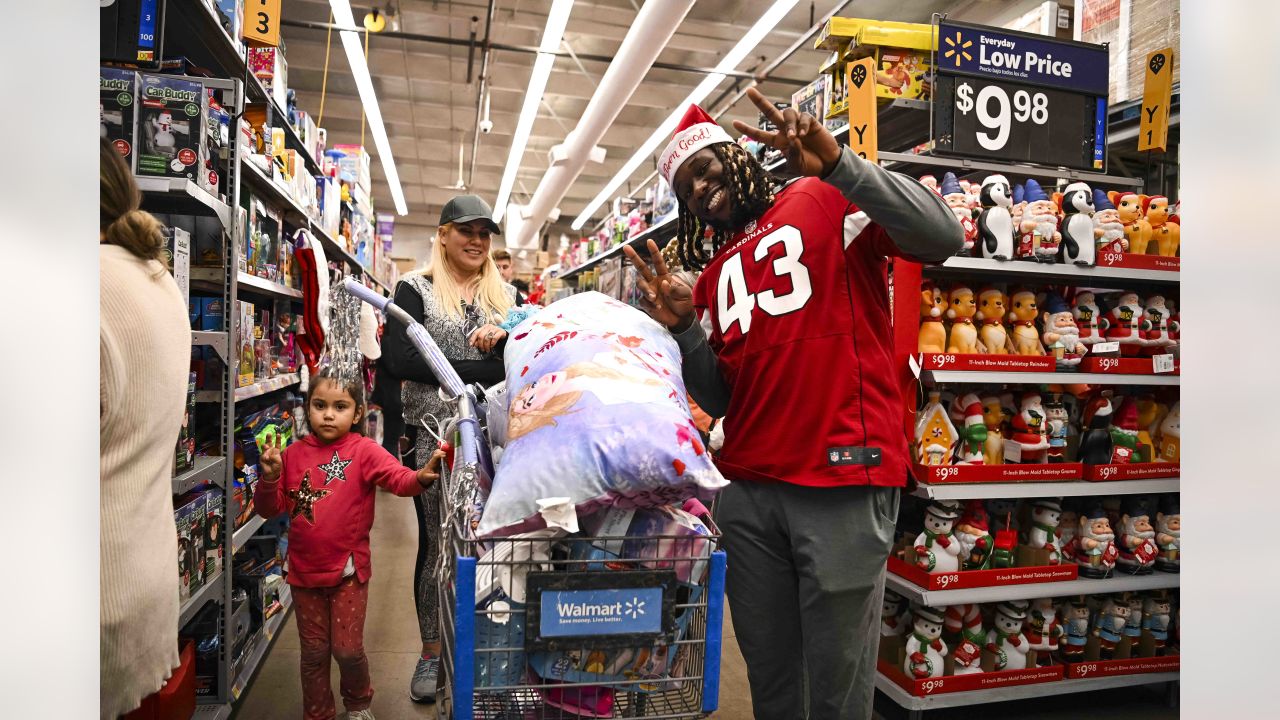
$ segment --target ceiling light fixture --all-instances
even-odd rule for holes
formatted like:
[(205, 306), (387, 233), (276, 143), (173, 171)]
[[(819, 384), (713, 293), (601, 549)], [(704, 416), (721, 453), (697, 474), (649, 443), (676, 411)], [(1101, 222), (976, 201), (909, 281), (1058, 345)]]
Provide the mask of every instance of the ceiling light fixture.
[(494, 220), (501, 223), (537, 114), (562, 38), (573, 4), (573, 0), (555, 0), (550, 10), (520, 114), (513, 136), (509, 155), (494, 206)]
[[(384, 173), (398, 215), (406, 215), (408, 211), (400, 181), (360, 39), (355, 31), (344, 30), (339, 32), (349, 63)], [(349, 0), (330, 0), (335, 22), (339, 27), (356, 27)]]
[(571, 225), (574, 230), (580, 230), (595, 211), (611, 199), (616, 190), (650, 157), (663, 141), (669, 138), (690, 104), (700, 103), (727, 77), (723, 73), (735, 70), (746, 57), (780, 22), (799, 0), (777, 0), (717, 65), (673, 111), (587, 206)]

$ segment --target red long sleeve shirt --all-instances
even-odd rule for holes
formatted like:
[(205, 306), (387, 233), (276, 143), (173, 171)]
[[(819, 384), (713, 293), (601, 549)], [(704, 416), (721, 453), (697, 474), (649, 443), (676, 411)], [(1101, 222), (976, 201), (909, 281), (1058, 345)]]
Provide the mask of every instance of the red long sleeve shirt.
[(350, 433), (339, 441), (325, 446), (312, 435), (291, 445), (284, 451), (282, 476), (275, 482), (261, 481), (254, 497), (257, 514), (269, 519), (287, 511), (291, 519), (289, 541), (289, 584), (302, 587), (333, 587), (341, 582), (348, 558), (353, 558), (358, 580), (366, 583), (371, 576), (369, 535), (375, 515), (375, 486), (382, 486), (400, 497), (411, 497), (423, 491), (415, 471), (404, 466), (373, 440), (356, 433)]

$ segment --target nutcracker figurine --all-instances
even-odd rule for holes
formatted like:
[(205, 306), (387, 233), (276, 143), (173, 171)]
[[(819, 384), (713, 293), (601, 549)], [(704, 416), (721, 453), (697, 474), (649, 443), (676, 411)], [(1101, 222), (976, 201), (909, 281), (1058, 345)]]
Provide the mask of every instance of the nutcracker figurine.
[(937, 391), (930, 391), (928, 403), (920, 409), (915, 430), (916, 455), (915, 460), (918, 464), (934, 466), (951, 464), (959, 437), (940, 401), (941, 394)]
[(1156, 444), (1156, 451), (1160, 460), (1164, 462), (1176, 463), (1180, 462), (1180, 403), (1176, 402), (1170, 407), (1169, 411), (1160, 423), (1154, 440)]
[(1100, 611), (1095, 621), (1093, 634), (1099, 641), (1099, 659), (1104, 660), (1110, 660), (1114, 658), (1115, 650), (1123, 636), (1123, 630), (1127, 622), (1129, 614), (1128, 604), (1121, 598), (1111, 595), (1106, 598)]
[(1167, 590), (1156, 590), (1144, 600), (1142, 629), (1152, 638), (1156, 656), (1162, 656), (1166, 654), (1171, 616), (1171, 604)]
[(953, 675), (962, 675), (980, 673), (981, 648), (985, 644), (987, 633), (983, 627), (980, 609), (977, 604), (951, 605), (945, 609), (945, 640), (952, 649), (951, 656), (954, 664)]
[(1144, 215), (1142, 204), (1142, 196), (1136, 193), (1111, 191), (1108, 196), (1117, 209), (1117, 213), (1123, 228), (1128, 247), (1128, 252), (1134, 254), (1146, 254), (1148, 244), (1151, 238), (1151, 228)]
[(1096, 248), (1093, 217), (1096, 211), (1091, 188), (1083, 182), (1074, 182), (1066, 187), (1059, 199), (1059, 210), (1063, 214), (1061, 222), (1062, 254), (1064, 262), (1086, 267), (1094, 265)]
[(881, 638), (902, 636), (906, 634), (910, 627), (910, 613), (905, 599), (891, 590), (886, 589), (883, 596), (880, 633)]
[(1014, 247), (1014, 226), (1011, 212), (1012, 202), (1009, 180), (1001, 175), (991, 175), (984, 179), (980, 193), (980, 204), (982, 208), (977, 221), (982, 257), (1000, 260), (1008, 260), (1013, 257)]
[(1141, 326), (1143, 333), (1144, 347), (1144, 354), (1150, 356), (1166, 354), (1175, 343), (1169, 332), (1169, 319), (1171, 315), (1163, 295), (1156, 294), (1148, 297), (1144, 307), (1144, 318)]
[(999, 289), (988, 287), (981, 290), (978, 297), (978, 312), (976, 316), (982, 323), (979, 333), (979, 338), (986, 353), (998, 355), (1013, 354), (1013, 346), (1006, 328), (1003, 323), (1005, 312), (1004, 295)]
[(1150, 240), (1156, 244), (1156, 249), (1159, 255), (1167, 257), (1173, 257), (1179, 254), (1180, 246), (1180, 225), (1170, 217), (1169, 200), (1163, 196), (1155, 195), (1145, 197), (1143, 201), (1144, 214), (1151, 233)]
[(1084, 661), (1086, 647), (1090, 631), (1091, 617), (1090, 610), (1082, 595), (1061, 606), (1061, 610), (1065, 633), (1064, 637), (1065, 641), (1061, 646), (1063, 663), (1072, 663)]
[(986, 465), (999, 465), (1004, 463), (1003, 448), (1003, 425), (1004, 417), (999, 398), (995, 396), (986, 396), (982, 398), (984, 424), (987, 430), (987, 437), (983, 449), (984, 461)]
[(1052, 598), (1040, 598), (1033, 600), (1023, 630), (1030, 649), (1036, 651), (1036, 665), (1040, 667), (1050, 666), (1059, 652), (1060, 642), (1065, 634), (1065, 630), (1058, 620), (1058, 616)]
[(943, 322), (943, 317), (947, 310), (947, 304), (946, 295), (938, 288), (931, 283), (925, 283), (921, 291), (920, 320), (920, 327), (918, 335), (918, 353), (942, 353), (946, 351), (946, 332)]
[(966, 570), (988, 569), (990, 556), (994, 546), (994, 538), (990, 535), (988, 516), (981, 500), (973, 499), (966, 501), (963, 512), (955, 525), (954, 534), (961, 547), (961, 569)]
[(916, 563), (921, 569), (931, 573), (956, 572), (959, 568), (959, 558), (961, 547), (953, 532), (954, 523), (958, 516), (959, 504), (953, 500), (935, 500), (926, 507), (923, 531), (915, 538), (914, 548), (916, 555)]
[(950, 418), (957, 429), (960, 442), (956, 452), (955, 464), (974, 465), (984, 465), (983, 449), (987, 436), (981, 404), (977, 395), (972, 392), (962, 396), (957, 395), (950, 407)]
[(1048, 436), (1049, 448), (1047, 452), (1047, 462), (1052, 463), (1062, 463), (1066, 461), (1065, 454), (1070, 432), (1069, 415), (1066, 407), (1059, 395), (1054, 395), (1046, 405), (1046, 412), (1048, 420)]
[(1082, 422), (1086, 429), (1082, 434), (1077, 453), (1078, 461), (1090, 465), (1108, 464), (1112, 462), (1113, 446), (1111, 431), (1113, 408), (1108, 393), (1104, 392), (1091, 400), (1082, 415)]
[(1029, 290), (1019, 290), (1012, 294), (1009, 316), (1012, 343), (1016, 354), (1026, 356), (1042, 356), (1046, 354), (1035, 326), (1035, 321), (1039, 315), (1035, 293)]
[(1031, 503), (1031, 527), (1025, 530), (1027, 547), (1035, 549), (1046, 549), (1050, 552), (1048, 564), (1053, 565), (1059, 564), (1061, 560), (1060, 552), (1057, 545), (1057, 530), (1062, 512), (1058, 498), (1038, 498)]
[(1159, 550), (1159, 554), (1156, 560), (1156, 568), (1162, 571), (1176, 573), (1180, 571), (1180, 523), (1179, 500), (1177, 493), (1161, 497), (1160, 510), (1157, 514), (1156, 533), (1155, 541)]
[[(1125, 638), (1135, 649), (1141, 638), (1144, 618), (1143, 614), (1144, 606), (1144, 599), (1138, 592), (1128, 592), (1121, 594), (1128, 607), (1128, 616), (1122, 633)], [(1136, 649), (1131, 652), (1136, 653)]]
[(906, 654), (903, 669), (908, 678), (923, 679), (942, 676), (944, 669), (943, 658), (947, 651), (947, 645), (940, 639), (944, 621), (942, 613), (934, 608), (922, 606), (912, 607), (913, 623), (913, 630), (906, 642)]
[(1012, 423), (1012, 434), (1006, 442), (1020, 446), (1020, 464), (1042, 464), (1046, 462), (1049, 447), (1047, 421), (1047, 413), (1042, 403), (1040, 395), (1035, 392), (1028, 392), (1023, 395), (1019, 414), (1014, 417)]
[(1103, 333), (1108, 341), (1115, 341), (1120, 344), (1121, 352), (1124, 357), (1136, 357), (1143, 346), (1141, 324), (1143, 317), (1143, 311), (1138, 294), (1133, 292), (1125, 292), (1118, 298), (1116, 306), (1102, 318)]
[(969, 206), (969, 197), (952, 171), (943, 175), (939, 190), (945, 202), (951, 209), (964, 230), (964, 243), (962, 251), (957, 254), (967, 256), (973, 254), (973, 250), (978, 234), (978, 229), (973, 219), (972, 211)]
[(1094, 234), (1098, 254), (1107, 253), (1121, 253), (1128, 250), (1128, 241), (1125, 234), (1125, 228), (1120, 218), (1120, 214), (1105, 192), (1099, 189), (1094, 189), (1094, 203), (1096, 211), (1093, 217)]
[(988, 631), (986, 649), (995, 656), (994, 667), (995, 671), (1025, 669), (1027, 665), (1027, 655), (1030, 649), (1030, 643), (1023, 633), (1022, 629), (1027, 617), (1028, 604), (1024, 601), (1005, 601), (997, 604), (992, 628)]
[(1073, 311), (1060, 295), (1050, 293), (1045, 296), (1043, 322), (1043, 345), (1055, 358), (1058, 370), (1069, 370), (1078, 366), (1087, 350), (1081, 339)]
[(1058, 229), (1057, 208), (1035, 179), (1028, 179), (1025, 186), (1025, 199), (1027, 204), (1017, 228), (1018, 240), (1015, 252), (1017, 259), (1051, 263), (1056, 262), (1061, 236)]
[(1089, 291), (1079, 291), (1073, 301), (1072, 312), (1079, 335), (1080, 342), (1090, 346), (1104, 340), (1099, 330), (1100, 311), (1096, 303), (1094, 293)]
[(1114, 566), (1118, 553), (1113, 544), (1114, 535), (1105, 511), (1099, 504), (1080, 516), (1077, 533), (1073, 541), (1072, 556), (1079, 567), (1079, 574), (1085, 577), (1097, 579), (1106, 577)]
[(947, 301), (949, 307), (946, 312), (947, 318), (951, 320), (950, 333), (946, 353), (975, 354), (985, 352), (985, 348), (978, 341), (978, 330), (972, 321), (978, 310), (975, 294), (968, 286), (961, 284), (952, 288)]

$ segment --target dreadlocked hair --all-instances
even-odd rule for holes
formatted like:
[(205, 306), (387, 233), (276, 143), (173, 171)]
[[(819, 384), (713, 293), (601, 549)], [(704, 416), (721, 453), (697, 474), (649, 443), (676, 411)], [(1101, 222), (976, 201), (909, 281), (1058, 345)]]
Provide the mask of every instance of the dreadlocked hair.
[[(784, 183), (783, 179), (769, 172), (749, 153), (737, 143), (725, 142), (709, 146), (711, 150), (724, 167), (723, 177), (734, 212), (731, 226), (739, 226), (747, 220), (758, 217), (773, 205), (776, 193)], [(681, 265), (690, 270), (700, 271), (708, 265), (716, 252), (731, 239), (735, 230), (714, 228), (705, 223), (686, 207), (683, 201), (678, 206), (676, 253)], [(710, 250), (705, 241), (709, 234)]]

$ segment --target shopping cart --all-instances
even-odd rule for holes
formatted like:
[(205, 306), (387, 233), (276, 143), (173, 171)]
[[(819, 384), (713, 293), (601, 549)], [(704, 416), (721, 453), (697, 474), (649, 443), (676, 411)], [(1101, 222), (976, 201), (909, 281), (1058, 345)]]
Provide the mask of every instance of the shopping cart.
[(726, 557), (709, 514), (697, 511), (711, 534), (625, 535), (626, 525), (593, 536), (544, 533), (505, 539), (479, 540), (473, 534), (478, 502), (495, 473), (488, 440), (483, 390), (464, 385), (424, 328), (391, 302), (349, 279), (347, 290), (405, 324), (409, 336), (440, 381), (441, 395), (457, 407), (439, 434), (454, 446), (441, 475), (442, 518), (439, 581), (443, 652), (439, 711), (442, 718), (493, 720), (544, 720), (578, 718), (702, 718), (718, 707)]

